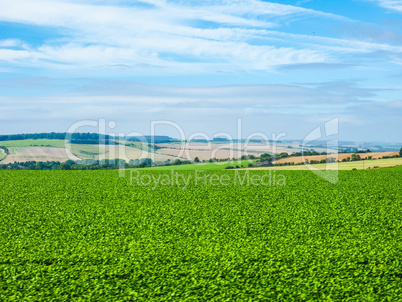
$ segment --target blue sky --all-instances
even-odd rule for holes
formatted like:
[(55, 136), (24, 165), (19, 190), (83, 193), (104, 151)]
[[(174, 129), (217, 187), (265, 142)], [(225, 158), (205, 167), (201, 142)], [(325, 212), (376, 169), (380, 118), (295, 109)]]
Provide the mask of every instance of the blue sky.
[[(105, 118), (117, 122), (113, 131), (127, 133), (135, 130), (149, 135), (151, 120), (170, 120), (180, 125), (187, 135), (200, 131), (212, 135), (219, 132), (228, 132), (235, 135), (238, 117), (242, 119), (243, 135), (258, 131), (266, 134), (285, 133), (288, 139), (302, 138), (329, 119), (339, 117), (340, 125), (339, 138), (345, 140), (402, 142), (402, 0), (333, 0), (267, 1), (249, 0), (235, 1), (175, 1), (153, 0), (136, 1), (82, 0), (0, 0), (0, 134), (28, 132), (64, 132), (74, 123), (81, 120)], [(161, 127), (158, 134), (177, 136), (176, 130)]]

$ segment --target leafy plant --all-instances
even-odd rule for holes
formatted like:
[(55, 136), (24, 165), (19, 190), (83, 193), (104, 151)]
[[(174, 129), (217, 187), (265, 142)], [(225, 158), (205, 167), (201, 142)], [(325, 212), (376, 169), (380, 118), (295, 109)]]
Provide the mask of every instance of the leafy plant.
[[(265, 177), (269, 171), (230, 171), (202, 172), (207, 181), (196, 180), (192, 171), (182, 171), (179, 179), (191, 177), (186, 189), (174, 182), (155, 186), (156, 180), (170, 174), (165, 171), (139, 171), (149, 176), (148, 183), (134, 182), (130, 185), (129, 172), (124, 179), (115, 170), (79, 171), (0, 171), (0, 301), (128, 301), (177, 300), (200, 301), (264, 300), (297, 301), (305, 300), (400, 301), (402, 296), (402, 267), (400, 263), (402, 227), (402, 167), (361, 171), (340, 171), (338, 185), (329, 184), (308, 171), (280, 171), (286, 179), (286, 186), (265, 185), (255, 186), (234, 182), (234, 177)], [(230, 179), (229, 185), (216, 185), (208, 180), (215, 176)]]

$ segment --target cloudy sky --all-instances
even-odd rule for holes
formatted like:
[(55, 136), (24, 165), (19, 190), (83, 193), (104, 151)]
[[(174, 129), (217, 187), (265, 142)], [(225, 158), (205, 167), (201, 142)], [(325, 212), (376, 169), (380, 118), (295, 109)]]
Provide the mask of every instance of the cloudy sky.
[[(117, 123), (110, 131), (127, 133), (134, 131), (150, 134), (150, 121), (169, 120), (180, 125), (188, 136), (195, 132), (204, 132), (211, 136), (219, 132), (228, 132), (235, 136), (238, 118), (242, 119), (242, 137), (256, 131), (267, 134), (286, 133), (286, 139), (304, 138), (309, 132), (332, 118), (339, 117), (339, 138), (344, 140), (402, 142), (402, 0), (302, 0), (296, 1), (223, 0), (205, 1), (182, 0), (114, 0), (0, 0), (0, 134), (64, 131), (79, 121), (104, 119)], [(157, 127), (157, 134), (166, 134), (178, 137), (177, 131), (166, 125)]]

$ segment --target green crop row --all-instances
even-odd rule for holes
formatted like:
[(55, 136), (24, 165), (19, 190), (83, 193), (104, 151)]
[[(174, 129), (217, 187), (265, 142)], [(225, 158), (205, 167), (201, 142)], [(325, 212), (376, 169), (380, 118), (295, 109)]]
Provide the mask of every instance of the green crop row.
[[(312, 301), (400, 301), (402, 297), (402, 168), (339, 172), (339, 184), (330, 184), (308, 171), (205, 171), (198, 176), (192, 171), (143, 171), (139, 174), (128, 173), (123, 177), (116, 171), (0, 171), (0, 301), (175, 301), (179, 300), (190, 301)], [(249, 183), (247, 177), (259, 180), (271, 178), (282, 179), (282, 183), (274, 182)], [(223, 184), (210, 179), (228, 179)]]

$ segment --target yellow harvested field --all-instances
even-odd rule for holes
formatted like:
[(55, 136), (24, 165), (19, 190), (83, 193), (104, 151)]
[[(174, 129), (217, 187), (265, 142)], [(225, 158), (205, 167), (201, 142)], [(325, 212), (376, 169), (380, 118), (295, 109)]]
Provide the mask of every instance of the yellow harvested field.
[[(66, 146), (70, 148), (26, 146), (18, 147), (9, 147), (10, 154), (0, 163), (5, 164), (19, 162), (34, 161), (38, 162), (55, 161), (65, 162), (70, 159), (72, 160), (93, 159), (99, 160), (106, 159), (114, 159), (118, 158), (126, 160), (127, 162), (131, 159), (151, 158), (154, 162), (162, 161), (173, 160), (177, 157), (145, 151), (136, 148), (119, 145), (86, 145), (72, 144)], [(0, 159), (5, 156), (5, 153), (0, 153)], [(4, 152), (0, 148), (0, 152)]]
[(53, 161), (57, 161), (64, 162), (70, 159), (74, 160), (78, 160), (79, 158), (72, 154), (69, 150), (65, 148), (43, 147), (8, 147), (10, 154), (1, 162), (4, 164), (19, 162), (34, 161), (38, 162)]
[(226, 149), (237, 150), (258, 152), (262, 153), (267, 152), (273, 152), (277, 153), (284, 152), (290, 153), (302, 150), (299, 148), (289, 148), (286, 146), (279, 144), (274, 145), (269, 143), (265, 144), (261, 143), (231, 143), (233, 144), (228, 143), (220, 144), (212, 143), (208, 143), (190, 142), (192, 143), (180, 144), (167, 144), (169, 143), (161, 144), (157, 144), (157, 146), (163, 148), (171, 149), (200, 150), (207, 150), (211, 151), (217, 148), (220, 149)]
[(193, 160), (197, 157), (201, 160), (208, 160), (212, 158), (221, 159), (233, 158), (237, 159), (244, 155), (253, 155), (258, 156), (263, 153), (272, 152), (272, 147), (268, 145), (255, 143), (245, 144), (239, 144), (235, 143), (231, 144), (219, 144), (205, 143), (191, 142), (193, 143), (181, 144), (159, 144), (158, 146), (163, 148), (157, 150), (157, 153), (178, 157), (189, 160)]
[[(352, 153), (341, 153), (337, 154), (319, 155), (310, 156), (306, 156), (303, 158), (302, 156), (296, 157), (294, 157), (282, 158), (274, 162), (277, 163), (290, 163), (292, 162), (296, 164), (305, 162), (306, 158), (309, 162), (312, 160), (319, 161), (323, 159), (330, 158), (334, 158), (340, 161), (345, 158), (350, 157)], [(384, 156), (391, 156), (396, 155), (399, 153), (397, 152), (374, 152), (370, 153), (358, 153), (362, 159), (364, 159), (371, 155), (373, 159), (378, 159), (383, 157)]]
[[(180, 144), (167, 143), (161, 144), (157, 144), (158, 147), (170, 149), (177, 149), (200, 150), (212, 150), (216, 148), (225, 149), (239, 150), (252, 152), (267, 153), (280, 153), (285, 152), (289, 154), (296, 152), (300, 152), (304, 149), (297, 144), (291, 143), (256, 143), (252, 142), (248, 143), (236, 143), (231, 144), (227, 143), (222, 144), (210, 143), (190, 142), (192, 143)], [(321, 152), (328, 151), (327, 149), (321, 148), (314, 148), (317, 152)], [(331, 152), (334, 152), (336, 150), (329, 150)]]
[[(239, 151), (217, 149), (211, 150), (198, 150), (190, 149), (192, 150), (186, 149), (182, 150), (178, 149), (170, 149), (164, 148), (157, 150), (157, 153), (163, 155), (168, 155), (185, 159), (190, 160), (194, 160), (197, 156), (201, 160), (208, 160), (212, 158), (220, 159), (233, 158), (239, 158), (247, 153)], [(248, 152), (247, 155), (253, 154), (259, 157), (259, 153), (252, 153)]]
[(265, 144), (261, 143), (241, 143), (225, 144), (190, 142), (192, 143), (180, 144), (158, 144), (157, 146), (161, 148), (156, 153), (180, 157), (189, 160), (194, 160), (195, 156), (202, 160), (208, 160), (212, 158), (222, 159), (231, 158), (237, 159), (244, 155), (253, 155), (258, 156), (263, 153), (282, 153), (284, 152), (289, 154), (302, 151), (299, 145), (293, 144), (280, 144), (282, 143), (275, 144), (269, 143)]
[(120, 145), (82, 145), (70, 144), (72, 153), (81, 159), (94, 159), (98, 160), (109, 159), (115, 159), (117, 158), (126, 160), (126, 161), (145, 158), (150, 158), (154, 161), (159, 161), (174, 160), (176, 157), (163, 154), (149, 152), (145, 150), (141, 150), (137, 148)]
[(298, 165), (269, 167), (253, 168), (246, 168), (246, 170), (308, 170), (311, 166), (313, 169), (326, 170), (351, 170), (355, 169), (360, 170), (364, 170), (376, 168), (381, 168), (398, 166), (402, 166), (402, 158), (397, 158), (380, 159), (370, 160), (361, 160), (357, 161), (345, 162), (333, 163), (325, 164), (303, 165), (305, 164)]

